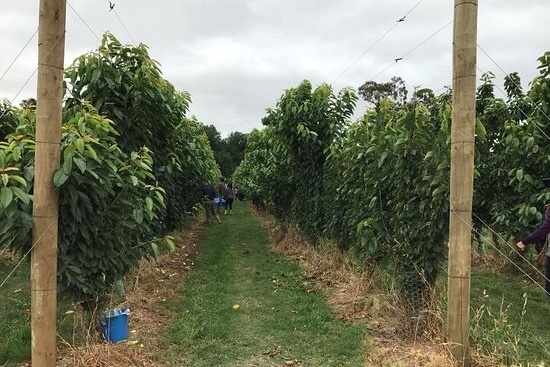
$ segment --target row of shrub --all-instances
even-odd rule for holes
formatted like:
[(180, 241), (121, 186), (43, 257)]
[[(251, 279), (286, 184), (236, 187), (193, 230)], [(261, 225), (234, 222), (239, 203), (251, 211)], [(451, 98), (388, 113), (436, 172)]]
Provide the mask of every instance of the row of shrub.
[[(58, 277), (60, 290), (74, 301), (92, 301), (109, 291), (114, 283), (134, 268), (143, 257), (155, 257), (164, 249), (172, 249), (174, 245), (168, 233), (182, 225), (197, 210), (201, 198), (196, 190), (207, 182), (213, 182), (220, 174), (203, 125), (194, 119), (186, 116), (190, 101), (189, 93), (177, 91), (162, 75), (158, 64), (150, 58), (146, 45), (122, 45), (112, 34), (106, 34), (97, 50), (80, 56), (65, 71), (65, 94), (62, 124), (61, 166), (54, 176), (54, 183), (60, 197)], [(34, 163), (35, 102), (31, 99), (16, 107), (4, 101), (0, 105), (0, 242), (23, 254), (31, 248)]]
[[(334, 238), (342, 249), (355, 249), (370, 265), (392, 263), (401, 269), (422, 275), (428, 282), (433, 283), (445, 259), (448, 236), (449, 207), (450, 137), (452, 110), (452, 92), (450, 88), (438, 96), (428, 89), (417, 89), (409, 101), (397, 77), (389, 83), (366, 82), (359, 92), (373, 104), (358, 121), (349, 120), (359, 96), (351, 89), (344, 89), (336, 95), (326, 83), (314, 89), (308, 81), (285, 91), (275, 106), (262, 121), (265, 127), (249, 134), (244, 160), (235, 172), (234, 179), (257, 204), (265, 206), (282, 222), (296, 222), (307, 236), (314, 241), (321, 237)], [(507, 239), (520, 236), (542, 219), (545, 205), (550, 199), (550, 192), (543, 189), (541, 178), (549, 176), (550, 137), (550, 51), (539, 58), (539, 73), (530, 83), (528, 92), (524, 92), (518, 75), (514, 73), (505, 77), (505, 97), (495, 96), (494, 74), (488, 73), (482, 76), (477, 95), (474, 212), (474, 229), (485, 223)]]

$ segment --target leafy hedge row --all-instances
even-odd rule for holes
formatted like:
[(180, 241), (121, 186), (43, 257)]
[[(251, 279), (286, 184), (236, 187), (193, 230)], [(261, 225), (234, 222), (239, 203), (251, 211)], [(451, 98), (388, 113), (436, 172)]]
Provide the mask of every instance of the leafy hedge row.
[[(60, 195), (60, 205), (58, 274), (60, 289), (75, 301), (94, 300), (109, 290), (113, 283), (135, 267), (141, 258), (157, 256), (162, 248), (173, 249), (171, 238), (164, 235), (178, 226), (195, 211), (200, 199), (196, 188), (220, 176), (202, 124), (185, 116), (190, 101), (189, 94), (177, 92), (169, 82), (163, 79), (157, 64), (150, 58), (144, 45), (135, 47), (120, 44), (113, 35), (106, 34), (98, 50), (80, 57), (66, 71), (66, 98), (63, 116), (61, 154), (61, 166), (54, 176), (54, 183)], [(17, 108), (4, 103), (0, 108), (8, 112), (0, 121), (1, 142), (0, 147), (0, 244), (9, 244), (12, 249), (25, 253), (31, 245), (35, 113), (32, 106)]]
[[(349, 121), (357, 96), (349, 89), (334, 95), (329, 86), (323, 85), (312, 91), (309, 82), (305, 81), (297, 87), (287, 90), (263, 121), (265, 128), (250, 134), (244, 160), (235, 172), (234, 179), (243, 189), (282, 219), (297, 222), (307, 236), (325, 236), (335, 239), (343, 249), (356, 248), (371, 262), (395, 262), (406, 269), (413, 269), (422, 273), (429, 282), (434, 282), (445, 256), (448, 231), (451, 106), (451, 90), (436, 97), (429, 89), (417, 90), (410, 101), (393, 100), (390, 92), (356, 122)], [(492, 74), (484, 75), (477, 94), (476, 153), (476, 172), (474, 210), (475, 224), (487, 223), (506, 237), (519, 236), (542, 219), (545, 202), (550, 201), (550, 192), (544, 189), (540, 178), (549, 176), (550, 142), (550, 52), (540, 58), (540, 74), (532, 81), (530, 90), (524, 94), (517, 73), (505, 77), (506, 99), (495, 97)]]

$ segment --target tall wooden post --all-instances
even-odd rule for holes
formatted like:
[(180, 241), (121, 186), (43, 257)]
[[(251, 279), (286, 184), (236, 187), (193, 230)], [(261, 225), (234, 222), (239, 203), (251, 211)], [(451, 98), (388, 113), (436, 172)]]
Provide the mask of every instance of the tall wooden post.
[(66, 0), (40, 0), (39, 11), (37, 104), (34, 194), (33, 213), (33, 242), (34, 246), (31, 256), (31, 317), (32, 339), (32, 365), (42, 367), (55, 367), (56, 361), (57, 259), (58, 224), (58, 197), (53, 184), (53, 176), (60, 164), (60, 152), (63, 82), (63, 74), (65, 39)]
[(476, 55), (477, 49), (477, 0), (455, 0), (454, 15), (453, 58), (453, 102), (451, 144), (450, 205), (449, 255), (448, 266), (448, 340), (451, 352), (460, 365), (466, 367), (470, 366), (470, 359), (468, 338), (469, 334), (470, 280), (471, 256), (471, 232), (475, 136)]

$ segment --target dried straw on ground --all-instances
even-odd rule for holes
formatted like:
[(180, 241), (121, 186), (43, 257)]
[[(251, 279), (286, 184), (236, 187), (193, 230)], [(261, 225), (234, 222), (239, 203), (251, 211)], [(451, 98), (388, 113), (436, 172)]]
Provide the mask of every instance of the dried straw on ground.
[(174, 318), (166, 304), (167, 300), (179, 298), (178, 292), (188, 272), (193, 266), (199, 240), (204, 229), (202, 223), (197, 223), (181, 232), (175, 234), (176, 252), (161, 256), (157, 261), (149, 261), (143, 260), (136, 271), (127, 277), (125, 283), (126, 293), (124, 301), (120, 304), (115, 306), (123, 306), (129, 308), (131, 312), (129, 319), (129, 340), (114, 344), (103, 342), (96, 334), (95, 341), (89, 341), (86, 346), (74, 347), (66, 343), (67, 347), (61, 348), (57, 365), (61, 367), (160, 367), (165, 365), (158, 358), (163, 352), (167, 346), (164, 338), (165, 330)]

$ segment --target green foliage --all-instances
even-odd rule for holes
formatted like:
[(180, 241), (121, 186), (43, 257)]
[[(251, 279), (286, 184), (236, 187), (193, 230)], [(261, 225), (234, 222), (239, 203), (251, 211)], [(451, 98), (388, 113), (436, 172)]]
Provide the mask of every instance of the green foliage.
[[(408, 92), (403, 79), (399, 77), (392, 77), (390, 81), (385, 83), (380, 83), (373, 81), (368, 81), (366, 82), (358, 88), (358, 92), (363, 99), (378, 108), (384, 99), (391, 99), (399, 105), (405, 104)], [(420, 96), (424, 96), (424, 94), (420, 92)]]
[(8, 100), (4, 99), (0, 99), (0, 141), (4, 141), (8, 134), (14, 132), (17, 125), (17, 119), (15, 113), (15, 109)]
[(216, 160), (220, 168), (221, 173), (223, 177), (231, 177), (243, 158), (248, 134), (246, 134), (239, 132), (231, 132), (227, 138), (221, 138), (221, 135), (214, 125), (208, 125), (203, 127), (207, 135)]
[[(54, 184), (59, 191), (60, 199), (58, 276), (61, 291), (77, 300), (91, 299), (109, 290), (112, 283), (123, 276), (136, 265), (141, 257), (158, 255), (158, 243), (172, 247), (170, 239), (155, 240), (151, 224), (160, 208), (164, 206), (164, 190), (155, 185), (155, 178), (152, 172), (152, 157), (146, 147), (127, 156), (116, 144), (116, 133), (110, 121), (102, 117), (88, 104), (79, 108), (75, 107), (65, 112), (65, 122), (62, 127), (61, 166), (54, 176)], [(29, 238), (32, 221), (30, 215), (32, 208), (30, 192), (33, 183), (34, 121), (30, 120), (18, 128), (16, 132), (8, 136), (8, 142), (1, 145), (0, 166), (4, 157), (5, 184), (1, 191), (3, 209), (0, 224), (5, 230), (2, 243), (10, 242), (12, 248), (26, 253), (30, 246)]]
[[(292, 199), (292, 210), (286, 215), (291, 219), (296, 220), (306, 235), (313, 239), (324, 230), (326, 215), (324, 211), (323, 199), (325, 194), (324, 183), (325, 166), (332, 142), (342, 133), (346, 121), (352, 114), (357, 98), (356, 94), (350, 89), (345, 89), (335, 96), (330, 86), (325, 84), (313, 89), (310, 82), (305, 80), (298, 87), (287, 90), (280, 98), (274, 110), (268, 109), (268, 115), (262, 120), (263, 124), (273, 128), (274, 142), (280, 144), (284, 150), (288, 152), (288, 160), (284, 162), (286, 174), (286, 185), (279, 185), (276, 191), (277, 195)], [(281, 199), (283, 203), (288, 201)]]
[[(198, 187), (219, 177), (219, 172), (206, 136), (198, 122), (185, 117), (190, 99), (189, 94), (177, 92), (171, 84), (162, 78), (157, 64), (149, 58), (146, 46), (123, 46), (112, 35), (106, 34), (98, 51), (79, 57), (66, 73), (66, 87), (69, 94), (64, 108), (61, 145), (61, 165), (52, 179), (59, 193), (59, 240), (58, 277), (61, 291), (76, 301), (95, 301), (112, 287), (113, 283), (135, 267), (143, 257), (155, 257), (164, 249), (170, 250), (175, 248), (171, 238), (163, 235), (180, 224), (196, 210), (199, 202)], [(7, 112), (0, 126), (8, 135), (0, 145), (0, 243), (25, 254), (30, 247), (34, 152), (35, 102), (29, 98), (19, 109), (3, 104)]]
[(366, 114), (363, 120), (351, 125), (342, 140), (333, 146), (333, 152), (330, 158), (331, 173), (329, 182), (331, 195), (326, 198), (327, 205), (333, 209), (331, 219), (328, 224), (328, 233), (347, 247), (357, 246), (367, 258), (396, 261), (406, 268), (412, 268), (424, 273), (426, 280), (433, 283), (443, 259), (448, 222), (449, 131), (450, 115), (448, 95), (443, 95), (436, 100), (431, 113), (424, 104), (415, 101), (398, 110), (393, 102), (387, 99), (381, 102), (378, 111), (372, 110)]
[[(192, 125), (197, 124), (185, 118), (190, 101), (190, 94), (176, 91), (173, 85), (162, 77), (158, 63), (149, 56), (147, 47), (142, 44), (138, 46), (122, 45), (112, 34), (105, 34), (100, 47), (95, 51), (81, 56), (66, 70), (66, 83), (69, 95), (67, 107), (78, 105), (82, 99), (90, 101), (100, 114), (106, 116), (113, 121), (118, 132), (117, 143), (124, 152), (128, 154), (145, 146), (149, 148), (155, 158), (153, 171), (160, 186), (166, 189), (166, 209), (156, 224), (159, 231), (168, 231), (177, 227), (191, 214), (200, 201), (196, 191), (197, 187), (219, 174), (207, 143), (201, 136), (200, 131)], [(198, 161), (199, 156), (205, 161)]]
[(13, 115), (21, 125), (7, 136), (5, 141), (0, 141), (0, 244), (16, 249), (22, 249), (29, 245), (32, 226), (32, 188), (34, 176), (34, 131), (35, 117), (31, 110), (14, 110)]
[(284, 220), (289, 214), (293, 190), (288, 175), (288, 166), (289, 156), (287, 151), (274, 134), (274, 129), (268, 126), (261, 130), (254, 130), (249, 134), (245, 151), (244, 159), (235, 171), (233, 178), (240, 191), (246, 195), (253, 203), (261, 207), (266, 206), (277, 218)]
[[(394, 78), (388, 83), (366, 83), (360, 89), (361, 96), (374, 104), (358, 122), (344, 124), (355, 101), (347, 95), (333, 96), (328, 86), (322, 86), (313, 91), (308, 81), (287, 91), (263, 121), (268, 128), (250, 135), (244, 161), (238, 169), (236, 177), (254, 194), (258, 194), (272, 211), (281, 219), (296, 220), (307, 235), (325, 234), (337, 240), (341, 248), (357, 248), (369, 261), (396, 262), (405, 269), (415, 269), (432, 285), (445, 258), (448, 231), (451, 101), (450, 90), (436, 97), (430, 89), (418, 89), (408, 103), (402, 80)], [(550, 176), (546, 168), (550, 166), (550, 146), (547, 132), (550, 128), (550, 52), (540, 58), (539, 74), (533, 81), (527, 94), (522, 90), (520, 77), (515, 73), (505, 77), (506, 100), (495, 97), (492, 73), (484, 74), (477, 93), (476, 150), (475, 156), (474, 229), (487, 224), (507, 238), (520, 237), (543, 218), (544, 204), (550, 202), (550, 191), (544, 189), (541, 178)]]
[(65, 71), (68, 96), (67, 103), (68, 108), (79, 104), (81, 100), (89, 101), (99, 112), (112, 120), (120, 134), (117, 141), (123, 151), (137, 150), (144, 146), (148, 146), (159, 155), (164, 152), (158, 150), (165, 141), (162, 139), (170, 137), (176, 127), (180, 122), (188, 108), (190, 96), (184, 93), (178, 93), (171, 84), (163, 78), (158, 63), (149, 57), (147, 45), (142, 44), (135, 46), (122, 44), (111, 34), (106, 33), (103, 37), (100, 47), (94, 51), (81, 56)]
[(486, 90), (493, 91), (492, 77), (485, 78), (478, 97), (478, 112), (479, 118), (487, 130), (487, 142), (480, 147), (484, 156), (480, 165), (481, 177), (478, 184), (483, 184), (479, 190), (478, 201), (485, 201), (484, 206), (489, 208), (490, 215), (483, 219), (506, 238), (511, 237), (520, 238), (525, 235), (528, 229), (541, 221), (544, 215), (544, 204), (550, 202), (550, 192), (544, 189), (541, 178), (549, 176), (547, 168), (550, 164), (550, 148), (547, 131), (550, 131), (550, 121), (548, 112), (548, 101), (550, 101), (549, 74), (550, 60), (547, 53), (540, 58), (539, 74), (531, 84), (531, 89), (525, 94), (522, 89), (519, 76), (515, 73), (505, 77), (505, 88), (508, 94), (507, 101), (494, 97), (491, 92), (480, 93)]
[(69, 110), (69, 115), (62, 129), (62, 165), (54, 176), (54, 182), (60, 193), (60, 222), (59, 267), (64, 270), (60, 273), (61, 290), (77, 299), (94, 299), (96, 295), (107, 292), (115, 280), (119, 279), (136, 266), (142, 256), (158, 256), (158, 248), (151, 225), (159, 209), (164, 206), (164, 190), (156, 185), (152, 170), (153, 161), (149, 149), (143, 148), (127, 156), (116, 144), (116, 133), (110, 121), (100, 116), (90, 107), (85, 105), (82, 109)]
[(207, 138), (200, 123), (194, 119), (184, 119), (178, 127), (175, 133), (174, 145), (169, 156), (172, 161), (162, 170), (162, 174), (167, 192), (172, 195), (166, 217), (169, 223), (173, 223), (171, 227), (180, 223), (198, 206), (197, 188), (203, 187), (205, 183), (212, 183), (217, 181), (220, 176), (220, 172)]

